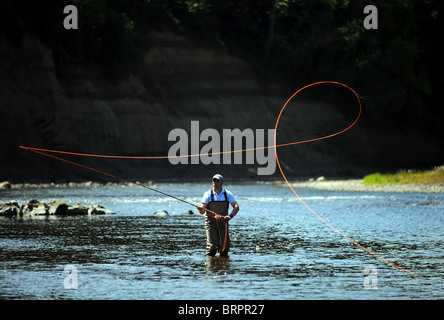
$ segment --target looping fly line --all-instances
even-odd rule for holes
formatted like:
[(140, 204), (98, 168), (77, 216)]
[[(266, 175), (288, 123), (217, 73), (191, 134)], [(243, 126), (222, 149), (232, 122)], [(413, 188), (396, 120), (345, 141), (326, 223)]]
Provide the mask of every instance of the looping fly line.
[[(278, 116), (275, 124), (274, 139), (274, 145), (240, 150), (216, 152), (205, 155), (211, 155), (252, 151), (261, 149), (274, 148), (274, 152), (276, 157), (276, 161), (281, 174), (288, 186), (294, 194), (305, 207), (322, 222), (334, 231), (358, 247), (377, 258), (399, 269), (409, 273), (417, 277), (423, 277), (398, 265), (376, 254), (358, 243), (335, 228), (320, 216), (304, 202), (302, 198), (295, 191), (289, 182), (281, 166), (277, 152), (277, 148), (288, 146), (318, 141), (334, 137), (339, 135), (351, 129), (357, 122), (361, 116), (362, 108), (361, 100), (356, 92), (350, 87), (342, 83), (334, 81), (320, 81), (305, 86), (300, 89), (289, 98), (282, 108)], [(356, 118), (351, 125), (344, 129), (335, 133), (320, 137), (277, 145), (276, 141), (277, 137), (277, 129), (284, 110), (292, 99), (299, 93), (305, 89), (320, 84), (333, 84), (342, 86), (350, 90), (357, 98), (359, 105), (359, 112)], [(72, 152), (39, 148), (20, 146), (20, 148), (43, 155), (97, 172), (107, 176), (133, 184), (161, 194), (196, 207), (196, 205), (168, 194), (146, 186), (142, 184), (130, 181), (102, 171), (71, 161), (45, 153), (45, 152), (70, 155), (88, 157), (123, 159), (164, 159), (171, 158), (171, 156), (128, 156), (110, 155), (92, 154)], [(185, 157), (198, 157), (202, 154), (194, 154), (190, 155), (173, 156), (174, 158)], [(210, 214), (215, 216), (216, 213), (206, 210)]]

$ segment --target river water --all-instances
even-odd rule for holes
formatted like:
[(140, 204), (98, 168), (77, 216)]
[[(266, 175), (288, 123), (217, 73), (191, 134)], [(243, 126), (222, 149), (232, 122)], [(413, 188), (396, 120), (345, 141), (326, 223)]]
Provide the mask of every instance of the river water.
[[(79, 202), (86, 205), (99, 204), (117, 213), (104, 216), (0, 218), (0, 299), (222, 299), (323, 299), (444, 299), (444, 248), (443, 244), (444, 224), (444, 194), (428, 194), (375, 193), (322, 191), (302, 188), (296, 190), (305, 202), (318, 214), (341, 232), (382, 257), (424, 277), (420, 278), (395, 267), (362, 250), (328, 227), (306, 208), (286, 186), (269, 183), (234, 183), (225, 186), (235, 194), (241, 209), (239, 213), (230, 223), (232, 248), (228, 259), (205, 258), (205, 235), (203, 218), (194, 208), (183, 203), (139, 187), (126, 185), (7, 190), (0, 193), (0, 201), (15, 200), (22, 204), (32, 198), (47, 202), (57, 199), (63, 199), (73, 204)], [(196, 183), (158, 183), (151, 187), (199, 205), (203, 193), (210, 188), (210, 184)], [(154, 214), (158, 210), (168, 210), (169, 216), (159, 217)], [(190, 209), (194, 211), (192, 216), (183, 213)]]

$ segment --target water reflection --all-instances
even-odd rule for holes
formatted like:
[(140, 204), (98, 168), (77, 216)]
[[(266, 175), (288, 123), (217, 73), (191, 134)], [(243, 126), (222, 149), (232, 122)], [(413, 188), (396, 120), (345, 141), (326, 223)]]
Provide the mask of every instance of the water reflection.
[(229, 274), (230, 268), (230, 262), (229, 257), (222, 257), (218, 256), (216, 257), (206, 257), (206, 274), (207, 276), (212, 275), (225, 275)]

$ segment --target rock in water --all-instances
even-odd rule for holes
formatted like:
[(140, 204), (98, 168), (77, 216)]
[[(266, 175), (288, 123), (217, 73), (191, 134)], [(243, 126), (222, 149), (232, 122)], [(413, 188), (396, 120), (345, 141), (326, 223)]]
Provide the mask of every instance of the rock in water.
[(168, 215), (168, 212), (164, 210), (160, 210), (156, 212), (155, 211), (156, 216), (161, 216), (159, 217), (166, 216)]
[(47, 204), (39, 202), (38, 200), (32, 199), (31, 198), (21, 209), (21, 210), (20, 214), (25, 215), (44, 215), (48, 214), (48, 211), (49, 207)]
[(36, 206), (40, 203), (38, 200), (34, 199), (31, 199), (21, 207), (21, 212), (19, 212), (23, 215), (27, 215), (31, 213)]
[(116, 213), (107, 209), (100, 205), (96, 205), (86, 206), (78, 203), (73, 206), (67, 202), (62, 200), (55, 200), (48, 204), (39, 201), (35, 199), (31, 199), (20, 208), (20, 205), (16, 202), (11, 201), (2, 203), (0, 203), (0, 216), (29, 215), (57, 215), (61, 216), (66, 215), (81, 215), (112, 214)]
[(73, 206), (68, 207), (66, 211), (66, 214), (69, 215), (87, 215), (88, 213), (89, 208), (79, 203), (78, 203)]
[(50, 205), (48, 210), (48, 214), (51, 215), (62, 215), (66, 214), (68, 207), (72, 207), (70, 206), (72, 205), (62, 200), (54, 200)]
[(93, 215), (110, 214), (114, 214), (114, 212), (110, 210), (104, 208), (103, 206), (99, 205), (93, 205), (88, 208), (88, 214)]
[(16, 216), (20, 214), (20, 207), (18, 203), (17, 202), (9, 201), (8, 202), (2, 203), (0, 203), (0, 216)]

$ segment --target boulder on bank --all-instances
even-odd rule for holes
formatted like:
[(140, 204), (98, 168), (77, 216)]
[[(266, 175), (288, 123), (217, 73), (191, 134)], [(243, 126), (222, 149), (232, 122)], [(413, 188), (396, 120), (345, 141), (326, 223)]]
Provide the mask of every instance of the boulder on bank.
[(0, 190), (10, 190), (12, 187), (11, 183), (8, 181), (2, 181), (4, 182), (0, 182)]
[(55, 200), (48, 204), (39, 201), (35, 199), (31, 199), (21, 206), (16, 202), (11, 201), (2, 203), (0, 203), (0, 216), (27, 216), (50, 215), (85, 215), (108, 214), (113, 214), (116, 212), (106, 209), (100, 205), (96, 205), (86, 206), (79, 203), (75, 204), (74, 206), (63, 200)]

